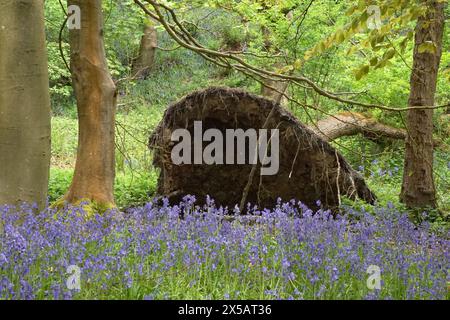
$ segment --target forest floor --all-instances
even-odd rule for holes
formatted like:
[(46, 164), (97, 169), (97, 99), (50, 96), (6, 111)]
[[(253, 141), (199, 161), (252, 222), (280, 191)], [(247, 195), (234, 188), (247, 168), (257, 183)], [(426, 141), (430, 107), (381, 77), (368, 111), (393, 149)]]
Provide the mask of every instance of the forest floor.
[(94, 215), (86, 222), (84, 207), (71, 207), (57, 213), (52, 209), (36, 214), (31, 208), (24, 206), (20, 210), (10, 207), (0, 209), (0, 220), (4, 223), (5, 235), (0, 235), (0, 299), (240, 299), (449, 299), (448, 280), (448, 267), (450, 244), (448, 237), (436, 236), (430, 229), (430, 223), (413, 224), (407, 215), (401, 213), (392, 206), (375, 208), (373, 213), (346, 207), (342, 215), (333, 218), (328, 211), (313, 212), (299, 202), (277, 203), (273, 210), (251, 210), (249, 215), (237, 215), (233, 221), (227, 218), (232, 212), (216, 207), (211, 199), (204, 207), (196, 206), (195, 198), (186, 196), (181, 203), (172, 206), (156, 201), (123, 213), (116, 210)]

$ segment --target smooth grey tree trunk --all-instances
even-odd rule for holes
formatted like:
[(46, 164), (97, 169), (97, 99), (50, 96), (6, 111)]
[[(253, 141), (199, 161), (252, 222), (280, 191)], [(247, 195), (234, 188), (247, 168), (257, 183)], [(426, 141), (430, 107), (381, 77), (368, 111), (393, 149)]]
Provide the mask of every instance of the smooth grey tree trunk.
[(144, 30), (144, 33), (142, 37), (138, 57), (133, 61), (132, 72), (133, 77), (138, 78), (146, 78), (149, 74), (153, 66), (156, 52), (157, 44), (157, 32), (156, 28), (152, 25), (147, 25)]
[(48, 68), (45, 38), (43, 4), (43, 0), (0, 0), (0, 204), (18, 204), (22, 202), (28, 202), (37, 203), (41, 208), (46, 202), (50, 162), (50, 106)]

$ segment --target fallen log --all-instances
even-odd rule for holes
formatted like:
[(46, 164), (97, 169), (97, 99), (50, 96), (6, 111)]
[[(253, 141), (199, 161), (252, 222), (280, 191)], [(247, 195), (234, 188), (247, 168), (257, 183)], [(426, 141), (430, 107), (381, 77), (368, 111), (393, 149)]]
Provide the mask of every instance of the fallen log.
[[(384, 138), (401, 140), (405, 140), (407, 135), (407, 130), (393, 127), (382, 123), (373, 118), (368, 117), (360, 113), (346, 111), (326, 118), (319, 121), (314, 125), (310, 125), (309, 128), (326, 141), (330, 142), (340, 137), (361, 134), (368, 139), (377, 142)], [(438, 139), (433, 139), (434, 147), (441, 147), (443, 142)]]
[[(169, 196), (170, 201), (178, 201), (186, 194), (194, 194), (201, 202), (208, 194), (220, 205), (232, 207), (240, 203), (253, 166), (263, 167), (261, 163), (229, 164), (222, 163), (206, 164), (198, 161), (194, 164), (190, 163), (174, 163), (173, 152), (176, 143), (172, 138), (177, 129), (184, 129), (195, 137), (200, 120), (203, 132), (209, 129), (218, 129), (225, 137), (227, 129), (263, 129), (265, 122), (270, 130), (278, 129), (279, 137), (279, 171), (273, 175), (257, 175), (250, 181), (248, 193), (245, 200), (261, 207), (273, 207), (278, 197), (284, 200), (296, 199), (313, 208), (318, 208), (318, 199), (324, 207), (333, 208), (339, 205), (341, 196), (345, 195), (351, 198), (359, 198), (369, 203), (374, 203), (375, 195), (370, 191), (362, 177), (353, 169), (338, 151), (322, 138), (297, 120), (292, 114), (275, 102), (238, 89), (220, 88), (215, 87), (191, 93), (167, 109), (162, 120), (150, 138), (149, 146), (154, 152), (154, 165), (161, 170), (158, 182), (157, 194)], [(198, 141), (189, 141), (190, 150), (199, 150)], [(208, 143), (202, 139), (200, 143), (200, 150), (206, 150)], [(233, 151), (235, 156), (239, 151), (235, 145)], [(252, 139), (247, 139), (247, 147)], [(224, 153), (231, 151), (224, 148)], [(272, 144), (269, 149), (274, 150)]]
[(385, 137), (395, 139), (405, 139), (407, 134), (406, 130), (393, 127), (379, 122), (375, 119), (366, 116), (360, 113), (354, 112), (342, 112), (336, 115), (328, 117), (317, 122), (316, 126), (309, 126), (313, 131), (323, 139), (327, 141), (332, 141), (340, 137), (361, 134), (371, 139), (376, 139), (381, 137)]

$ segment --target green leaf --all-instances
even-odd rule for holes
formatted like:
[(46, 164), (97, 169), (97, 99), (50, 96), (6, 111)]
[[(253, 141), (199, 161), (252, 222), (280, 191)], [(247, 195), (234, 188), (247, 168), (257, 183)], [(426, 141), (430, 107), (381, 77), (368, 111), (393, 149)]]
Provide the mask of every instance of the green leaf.
[(367, 75), (370, 69), (370, 67), (369, 65), (365, 65), (363, 66), (355, 72), (355, 77), (357, 81), (358, 81), (364, 77), (366, 75)]
[(374, 56), (376, 57), (374, 57), (370, 60), (370, 64), (371, 66), (375, 66), (378, 62), (378, 57)]
[(427, 41), (419, 45), (418, 50), (419, 53), (424, 53), (429, 52), (427, 53), (435, 54), (437, 50), (435, 43), (431, 41)]
[(302, 61), (299, 59), (298, 58), (295, 62), (294, 61), (293, 68), (298, 70), (299, 69), (302, 67)]
[(388, 49), (384, 54), (383, 57), (384, 60), (388, 60), (394, 57), (396, 53), (396, 50), (393, 48)]

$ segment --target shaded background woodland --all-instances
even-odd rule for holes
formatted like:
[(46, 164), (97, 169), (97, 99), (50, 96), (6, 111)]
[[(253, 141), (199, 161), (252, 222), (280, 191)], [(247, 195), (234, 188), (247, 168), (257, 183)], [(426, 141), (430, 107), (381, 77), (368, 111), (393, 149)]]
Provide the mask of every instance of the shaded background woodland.
[[(144, 204), (155, 191), (158, 173), (152, 165), (152, 155), (148, 149), (148, 138), (160, 120), (167, 106), (193, 90), (217, 85), (241, 88), (257, 94), (261, 94), (261, 84), (243, 73), (218, 67), (192, 51), (179, 47), (160, 25), (146, 18), (133, 1), (104, 1), (105, 36), (108, 64), (118, 88), (118, 107), (116, 121), (116, 202), (120, 208)], [(247, 50), (264, 55), (277, 55), (289, 57), (283, 65), (283, 59), (254, 60), (264, 67), (282, 72), (284, 66), (294, 64), (325, 38), (352, 21), (351, 15), (344, 14), (353, 1), (302, 1), (293, 12), (293, 17), (282, 19), (274, 13), (282, 6), (256, 14), (260, 8), (243, 3), (233, 6), (231, 1), (179, 3), (178, 15), (193, 24), (185, 24), (192, 34), (207, 47), (220, 51), (236, 51)], [(364, 69), (375, 56), (382, 57), (385, 50), (376, 51), (366, 43), (364, 34), (357, 34), (350, 39), (316, 54), (302, 63), (301, 70), (303, 74), (330, 91), (347, 93), (345, 97), (367, 103), (406, 107), (408, 102), (414, 40), (403, 41), (414, 27), (412, 22), (402, 30), (393, 31), (385, 46), (391, 41), (400, 53), (388, 60), (382, 68), (372, 68), (366, 75)], [(52, 116), (52, 153), (49, 197), (51, 202), (62, 196), (69, 186), (75, 162), (77, 142), (77, 122), (76, 105), (70, 79), (70, 72), (66, 67), (60, 53), (60, 48), (68, 61), (70, 56), (67, 30), (61, 28), (65, 15), (57, 1), (45, 1), (47, 43), (51, 84)], [(361, 134), (337, 138), (332, 143), (365, 178), (369, 185), (376, 193), (381, 204), (392, 202), (401, 207), (398, 198), (402, 184), (404, 144), (401, 140)], [(325, 113), (312, 109), (307, 110), (289, 101), (284, 106), (308, 126), (326, 117), (344, 112), (355, 112), (394, 128), (405, 129), (405, 120), (399, 113), (373, 108), (364, 108), (334, 101), (297, 86), (289, 86), (289, 96), (308, 105), (319, 106)], [(450, 201), (448, 196), (450, 175), (448, 107), (434, 111), (434, 137), (444, 143), (435, 150), (434, 170), (438, 204), (441, 211), (449, 213)], [(450, 88), (447, 69), (450, 63), (448, 23), (444, 32), (443, 51), (435, 104), (444, 103), (450, 99)], [(139, 55), (143, 31), (152, 29), (154, 59), (150, 69), (142, 76), (134, 77), (133, 63)], [(286, 1), (284, 7), (289, 8), (290, 2)]]

